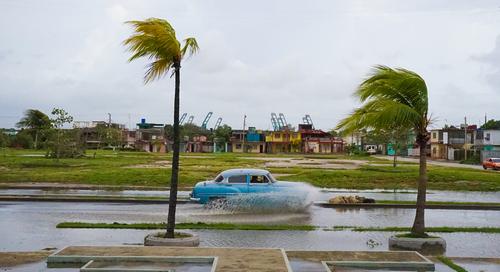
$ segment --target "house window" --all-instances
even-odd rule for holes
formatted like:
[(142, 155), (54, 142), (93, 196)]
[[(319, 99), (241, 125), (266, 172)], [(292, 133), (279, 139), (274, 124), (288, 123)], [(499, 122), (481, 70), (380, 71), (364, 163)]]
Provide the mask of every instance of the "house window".
[(435, 139), (437, 138), (437, 133), (435, 132), (432, 133), (432, 138)]
[(242, 147), (242, 145), (240, 144), (236, 144), (236, 149), (241, 149)]
[(485, 141), (486, 139), (486, 141), (490, 141), (490, 133), (486, 133)]

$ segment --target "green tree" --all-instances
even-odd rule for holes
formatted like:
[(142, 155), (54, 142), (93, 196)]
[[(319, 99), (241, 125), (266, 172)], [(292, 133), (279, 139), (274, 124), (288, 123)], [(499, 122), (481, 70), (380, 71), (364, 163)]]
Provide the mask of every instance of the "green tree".
[(337, 127), (342, 129), (348, 132), (363, 128), (374, 129), (386, 129), (396, 124), (406, 127), (412, 127), (416, 135), (416, 140), (420, 150), (420, 158), (416, 215), (411, 232), (415, 235), (425, 237), (425, 209), (427, 181), (428, 180), (426, 162), (426, 145), (429, 137), (427, 128), (430, 122), (428, 115), (428, 92), (424, 79), (414, 72), (400, 68), (394, 69), (384, 66), (377, 66), (371, 76), (360, 84), (355, 94), (363, 104), (360, 108), (355, 109), (351, 115), (340, 122)]
[(152, 61), (148, 66), (144, 78), (145, 84), (154, 80), (162, 77), (167, 74), (169, 70), (173, 69), (173, 76), (175, 76), (174, 107), (174, 138), (170, 189), (169, 208), (166, 234), (166, 238), (174, 238), (175, 220), (179, 167), (179, 159), (180, 139), (179, 126), (180, 94), (180, 74), (181, 62), (185, 56), (194, 54), (199, 50), (197, 42), (194, 38), (186, 38), (183, 45), (177, 40), (174, 29), (166, 20), (155, 18), (150, 18), (143, 21), (130, 21), (126, 23), (133, 27), (134, 31), (133, 35), (124, 41), (124, 45), (133, 53), (129, 60), (130, 61), (144, 57)]
[(214, 137), (220, 141), (226, 143), (230, 141), (230, 138), (232, 134), (232, 129), (229, 125), (225, 124), (223, 125), (218, 127), (214, 132)]
[(29, 109), (24, 112), (24, 115), (20, 121), (16, 125), (17, 127), (26, 129), (30, 129), (34, 134), (34, 148), (37, 149), (38, 147), (38, 140), (40, 132), (43, 130), (51, 127), (51, 122), (48, 116), (44, 113), (38, 110), (34, 109)]
[(69, 156), (71, 157), (74, 155), (73, 152), (67, 152), (66, 148), (65, 148), (70, 140), (69, 133), (65, 133), (63, 130), (63, 126), (72, 122), (73, 121), (73, 117), (67, 113), (64, 109), (54, 108), (51, 113), (53, 117), (50, 120), (54, 129), (52, 136), (53, 140), (52, 141), (52, 148), (51, 157), (55, 157), (58, 161), (61, 156), (61, 152), (64, 148), (65, 157)]
[(491, 119), (481, 126), (482, 129), (500, 129), (500, 120), (497, 120)]

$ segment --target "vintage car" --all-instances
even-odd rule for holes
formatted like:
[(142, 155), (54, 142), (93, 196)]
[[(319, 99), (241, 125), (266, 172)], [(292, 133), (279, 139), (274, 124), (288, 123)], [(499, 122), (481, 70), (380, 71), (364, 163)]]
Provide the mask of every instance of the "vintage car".
[(204, 204), (216, 200), (223, 200), (235, 196), (247, 195), (249, 194), (283, 192), (287, 191), (300, 190), (301, 183), (281, 181), (277, 181), (267, 170), (255, 169), (232, 169), (221, 172), (214, 180), (198, 182), (193, 189), (190, 195), (190, 200)]
[(500, 158), (490, 158), (483, 161), (482, 165), (485, 170), (489, 168), (491, 168), (495, 170), (500, 170)]

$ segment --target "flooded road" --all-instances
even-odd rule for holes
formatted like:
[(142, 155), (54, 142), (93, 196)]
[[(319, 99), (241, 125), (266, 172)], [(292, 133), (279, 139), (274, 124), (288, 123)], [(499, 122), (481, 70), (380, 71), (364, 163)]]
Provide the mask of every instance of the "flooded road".
[[(61, 195), (84, 196), (146, 197), (168, 197), (170, 191), (154, 190), (99, 190), (77, 189), (1, 189), (0, 195)], [(330, 198), (340, 195), (357, 195), (378, 200), (416, 201), (416, 191), (408, 190), (384, 190), (380, 189), (364, 190), (336, 189), (337, 188), (323, 189), (314, 188), (318, 191), (315, 194), (315, 201), (326, 201)], [(427, 197), (427, 201), (444, 201), (467, 202), (500, 202), (500, 192), (494, 192), (446, 191), (428, 190)], [(190, 191), (179, 191), (177, 196), (188, 199)]]
[[(151, 230), (64, 229), (56, 229), (56, 224), (65, 221), (106, 222), (165, 222), (168, 205), (157, 204), (151, 205), (83, 203), (9, 202), (0, 202), (0, 230), (2, 234), (0, 238), (0, 251), (22, 251), (37, 250), (47, 247), (55, 247), (59, 248), (69, 245), (107, 245), (142, 244), (144, 236)], [(309, 211), (301, 213), (262, 214), (258, 212), (245, 214), (208, 210), (197, 204), (178, 204), (178, 222), (224, 222), (237, 223), (304, 224), (326, 227), (345, 225), (352, 226), (408, 226), (413, 222), (414, 209), (331, 209), (312, 206)], [(326, 231), (322, 230), (310, 231), (245, 231), (195, 230), (201, 237), (201, 246), (264, 247), (282, 247), (286, 249), (339, 250), (387, 250), (387, 239), (392, 233), (380, 232)], [(448, 242), (448, 256), (472, 256), (495, 257), (500, 256), (500, 234), (462, 233), (440, 234)], [(483, 226), (500, 227), (500, 211), (426, 210), (427, 226)], [(371, 239), (379, 244), (366, 243)]]

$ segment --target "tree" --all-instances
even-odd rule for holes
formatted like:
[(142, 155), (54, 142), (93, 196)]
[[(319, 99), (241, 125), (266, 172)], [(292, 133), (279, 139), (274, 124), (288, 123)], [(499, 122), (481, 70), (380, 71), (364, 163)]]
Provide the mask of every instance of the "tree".
[(500, 120), (497, 120), (491, 119), (481, 126), (481, 129), (500, 129)]
[[(54, 129), (52, 144), (52, 148), (51, 157), (55, 157), (58, 161), (61, 156), (61, 152), (66, 146), (69, 139), (65, 134), (62, 129), (64, 125), (73, 121), (73, 117), (67, 113), (64, 109), (54, 108), (51, 113), (54, 117), (50, 120)], [(67, 152), (64, 149), (65, 153), (65, 157), (73, 157), (73, 152)]]
[(37, 149), (38, 145), (38, 139), (40, 131), (51, 127), (51, 122), (48, 116), (44, 113), (38, 110), (34, 109), (29, 109), (24, 112), (24, 115), (20, 121), (16, 125), (17, 127), (22, 128), (29, 129), (34, 132), (34, 148)]
[(168, 218), (166, 234), (165, 238), (174, 238), (175, 220), (179, 166), (180, 135), (179, 130), (180, 92), (180, 74), (181, 62), (186, 56), (195, 54), (199, 48), (197, 42), (194, 38), (186, 38), (183, 45), (177, 40), (174, 29), (166, 20), (155, 18), (150, 18), (143, 21), (131, 21), (125, 22), (133, 27), (134, 31), (133, 35), (123, 42), (133, 54), (128, 61), (132, 61), (144, 57), (152, 61), (148, 64), (144, 79), (145, 84), (165, 76), (172, 68), (175, 79), (174, 104), (174, 137), (170, 191)]
[(214, 132), (214, 138), (218, 139), (220, 142), (224, 142), (225, 143), (230, 142), (230, 138), (232, 134), (232, 128), (226, 124), (223, 125), (218, 127)]
[(429, 138), (427, 128), (430, 122), (428, 115), (428, 96), (427, 87), (423, 78), (414, 72), (400, 68), (394, 69), (384, 66), (377, 66), (371, 76), (360, 84), (355, 94), (363, 104), (361, 107), (354, 110), (351, 115), (341, 121), (336, 127), (348, 132), (363, 128), (374, 129), (382, 129), (389, 128), (395, 124), (398, 124), (405, 127), (410, 127), (414, 130), (420, 151), (417, 203), (415, 219), (411, 231), (413, 235), (417, 236), (426, 237), (425, 230), (425, 208), (427, 183), (426, 150), (426, 145)]

